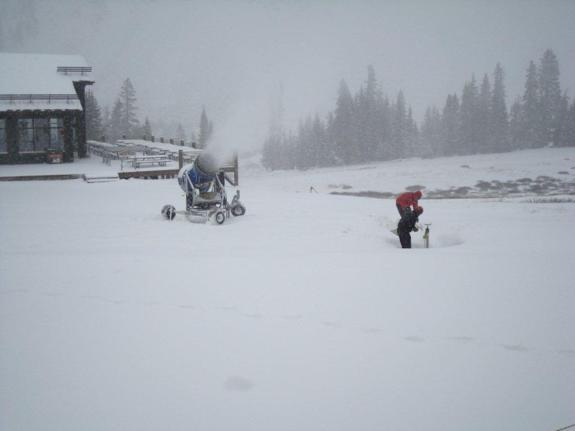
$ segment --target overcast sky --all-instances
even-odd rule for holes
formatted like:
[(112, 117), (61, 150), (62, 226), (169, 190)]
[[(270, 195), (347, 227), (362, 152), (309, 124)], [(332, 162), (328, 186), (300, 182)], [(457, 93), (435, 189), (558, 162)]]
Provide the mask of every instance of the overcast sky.
[(240, 135), (256, 141), (267, 126), (270, 105), (282, 95), (287, 122), (318, 111), (322, 115), (334, 107), (339, 81), (345, 79), (354, 93), (365, 79), (368, 65), (373, 65), (384, 92), (393, 98), (401, 88), (419, 121), (428, 105), (443, 106), (447, 94), (461, 91), (463, 84), (474, 72), (479, 80), (485, 72), (491, 75), (497, 62), (501, 62), (505, 71), (509, 102), (523, 91), (525, 73), (530, 59), (538, 61), (545, 49), (552, 48), (559, 58), (562, 86), (572, 97), (575, 91), (575, 0), (509, 1), (367, 1), (239, 0), (235, 1), (135, 0), (0, 0), (2, 6), (1, 49), (5, 52), (33, 52), (83, 55), (94, 68), (94, 91), (101, 105), (112, 105), (123, 80), (130, 76), (136, 90), (140, 117), (182, 123), (187, 131), (197, 125), (202, 104), (218, 129), (227, 128), (228, 139)]

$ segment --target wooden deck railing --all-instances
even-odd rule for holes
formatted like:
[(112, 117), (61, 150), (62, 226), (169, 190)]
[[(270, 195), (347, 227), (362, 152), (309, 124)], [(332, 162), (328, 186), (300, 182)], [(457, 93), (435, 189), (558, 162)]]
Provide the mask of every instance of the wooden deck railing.
[(47, 101), (49, 104), (53, 101), (64, 101), (68, 103), (79, 100), (77, 94), (0, 94), (0, 101), (8, 101), (9, 103), (13, 103), (17, 101), (23, 101), (31, 103), (35, 101)]

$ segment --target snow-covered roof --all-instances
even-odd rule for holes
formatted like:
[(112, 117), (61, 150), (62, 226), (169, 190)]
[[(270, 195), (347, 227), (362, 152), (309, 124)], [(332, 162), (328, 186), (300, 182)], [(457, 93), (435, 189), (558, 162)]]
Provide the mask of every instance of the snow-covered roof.
[[(84, 57), (77, 55), (20, 54), (11, 53), (0, 53), (0, 111), (21, 110), (82, 110), (73, 83), (75, 81), (90, 80), (91, 69), (88, 65)], [(53, 95), (59, 95), (59, 97), (49, 97)]]

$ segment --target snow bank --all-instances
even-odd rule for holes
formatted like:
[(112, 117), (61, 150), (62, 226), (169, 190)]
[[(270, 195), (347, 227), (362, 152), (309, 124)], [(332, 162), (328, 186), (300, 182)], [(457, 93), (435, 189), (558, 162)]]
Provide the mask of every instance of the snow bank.
[[(175, 180), (149, 181), (135, 180), (90, 184), (79, 181), (0, 183), (0, 405), (5, 407), (0, 418), (0, 429), (53, 430), (99, 429), (176, 430), (361, 430), (404, 429), (471, 430), (500, 429), (520, 430), (555, 429), (571, 423), (575, 396), (575, 347), (572, 334), (575, 272), (570, 232), (574, 228), (575, 205), (567, 202), (533, 203), (516, 199), (423, 201), (426, 210), (421, 222), (431, 222), (431, 249), (422, 248), (421, 234), (413, 235), (416, 248), (404, 251), (388, 228), (397, 221), (394, 201), (325, 194), (330, 182), (395, 191), (412, 183), (451, 186), (446, 177), (457, 183), (476, 180), (455, 175), (464, 159), (453, 158), (436, 161), (405, 161), (343, 170), (329, 169), (306, 172), (239, 172), (247, 214), (221, 226), (189, 224), (181, 215), (172, 222), (161, 219), (160, 208), (168, 202), (182, 210), (184, 199)], [(483, 178), (492, 165), (494, 178), (534, 176), (565, 169), (575, 158), (571, 149), (516, 153), (508, 156), (466, 158), (467, 163)], [(398, 177), (405, 169), (420, 175)], [(390, 182), (374, 182), (380, 175)], [(310, 184), (321, 193), (309, 193)]]

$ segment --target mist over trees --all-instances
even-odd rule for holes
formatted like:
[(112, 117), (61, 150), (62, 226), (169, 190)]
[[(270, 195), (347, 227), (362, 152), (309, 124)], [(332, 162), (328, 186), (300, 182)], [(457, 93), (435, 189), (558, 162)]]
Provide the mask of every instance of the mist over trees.
[[(120, 139), (150, 139), (153, 135), (152, 124), (147, 116), (142, 125), (139, 121), (137, 103), (136, 91), (130, 79), (125, 78), (111, 111), (107, 106), (102, 110), (92, 90), (86, 90), (86, 105), (85, 109), (87, 137), (90, 140), (102, 140), (110, 142), (114, 142)], [(187, 140), (184, 127), (180, 122), (166, 139), (175, 138), (178, 143), (183, 141), (188, 145), (196, 145), (200, 148), (206, 148), (213, 134), (214, 128), (213, 121), (208, 118), (205, 107), (203, 106), (199, 122), (198, 131), (199, 138), (196, 142), (196, 134), (192, 127), (191, 139)]]
[(373, 67), (369, 66), (366, 80), (357, 92), (353, 95), (345, 81), (341, 80), (335, 109), (323, 119), (317, 115), (302, 119), (296, 132), (285, 130), (277, 123), (272, 126), (263, 147), (262, 162), (267, 169), (298, 169), (379, 161), (418, 156), (423, 157), (493, 153), (548, 146), (575, 146), (575, 103), (560, 87), (558, 59), (552, 50), (547, 49), (537, 65), (532, 60), (527, 69), (523, 95), (507, 109), (504, 70), (499, 62), (491, 75), (486, 74), (478, 81), (474, 75), (463, 85), (461, 96), (454, 94), (448, 95), (442, 110), (435, 106), (429, 107), (420, 126), (414, 121), (411, 108), (401, 90), (393, 100), (384, 94)]

